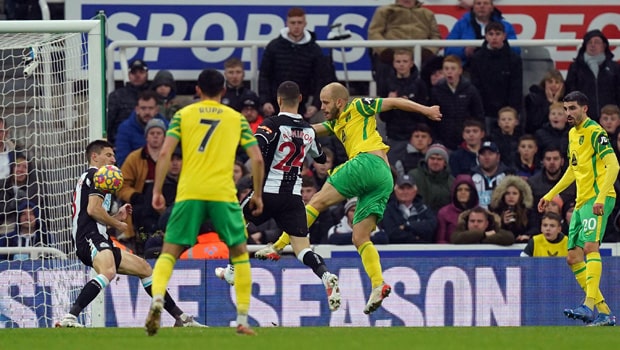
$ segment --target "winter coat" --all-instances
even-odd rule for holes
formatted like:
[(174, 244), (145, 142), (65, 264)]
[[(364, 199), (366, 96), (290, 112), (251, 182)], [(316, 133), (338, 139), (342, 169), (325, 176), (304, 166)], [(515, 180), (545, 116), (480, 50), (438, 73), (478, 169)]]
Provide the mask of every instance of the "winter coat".
[[(470, 175), (461, 174), (457, 176), (453, 182), (451, 188), (451, 203), (443, 207), (439, 210), (437, 215), (438, 223), (436, 238), (436, 243), (450, 243), (450, 237), (457, 225), (459, 214), (465, 210), (470, 209), (478, 205), (478, 195)], [(470, 189), (470, 195), (469, 202), (463, 207), (458, 201), (456, 195), (458, 186), (462, 184), (467, 184)]]
[(492, 194), (496, 187), (501, 183), (505, 176), (515, 173), (512, 169), (500, 162), (500, 163), (495, 173), (490, 176), (485, 176), (479, 165), (475, 167), (471, 171), (473, 181), (478, 192), (480, 204), (481, 207), (487, 208), (490, 204), (492, 200)]
[[(458, 218), (457, 227), (450, 237), (451, 244), (494, 244), (506, 246), (512, 245), (514, 242), (514, 237), (511, 232), (501, 228), (501, 222), (499, 217), (497, 214), (487, 211), (487, 218), (489, 222), (489, 225), (485, 231), (470, 230), (467, 229), (467, 221), (472, 209), (470, 209), (461, 213)], [(495, 234), (487, 237), (485, 232), (490, 230), (494, 230)]]
[[(490, 204), (489, 209), (498, 215), (503, 228), (511, 232), (515, 238), (520, 235), (527, 235), (532, 231), (540, 231), (534, 226), (537, 222), (534, 216), (537, 214), (533, 208), (533, 197), (531, 189), (526, 181), (520, 177), (515, 175), (509, 175), (504, 178), (496, 187), (493, 191)], [(502, 214), (509, 209), (508, 205), (504, 202), (504, 196), (509, 186), (515, 186), (520, 193), (521, 199), (513, 209), (516, 214), (516, 221), (511, 223), (506, 223), (502, 221)]]
[[(145, 131), (145, 126), (139, 119), (134, 111), (127, 120), (123, 121), (119, 126), (119, 131), (117, 135), (117, 139), (115, 145), (116, 164), (120, 167), (131, 152), (140, 148), (146, 144)], [(163, 121), (167, 128), (169, 123), (160, 113), (155, 118)]]
[(549, 108), (550, 104), (547, 98), (543, 86), (542, 88), (539, 84), (530, 86), (529, 93), (524, 97), (525, 127), (524, 125), (526, 134), (534, 134), (546, 123), (548, 123)]
[(227, 84), (226, 88), (226, 92), (222, 98), (221, 103), (227, 105), (232, 108), (240, 112), (243, 107), (243, 102), (248, 99), (255, 101), (259, 100), (258, 96), (255, 92), (250, 89), (243, 86), (237, 87), (233, 87)]
[(452, 175), (455, 177), (461, 174), (471, 175), (471, 169), (478, 165), (478, 154), (469, 150), (463, 141), (460, 146), (455, 151), (451, 153), (449, 160), (449, 164)]
[(551, 146), (559, 147), (562, 155), (566, 161), (569, 140), (568, 135), (571, 127), (567, 124), (564, 129), (560, 130), (554, 128), (547, 122), (539, 129), (535, 133), (536, 138), (539, 151), (542, 154), (545, 150)]
[(433, 140), (440, 142), (450, 150), (455, 150), (462, 141), (463, 121), (466, 119), (472, 119), (484, 120), (484, 110), (482, 100), (476, 87), (468, 80), (461, 78), (454, 93), (450, 88), (446, 80), (441, 81), (431, 89), (430, 105), (439, 105), (443, 116), (441, 122), (431, 122), (434, 130)]
[(324, 61), (322, 50), (316, 42), (314, 33), (306, 31), (304, 39), (298, 42), (292, 42), (287, 36), (288, 28), (283, 28), (279, 36), (271, 41), (265, 49), (260, 63), (259, 82), (259, 94), (261, 105), (270, 102), (277, 109), (276, 95), (278, 86), (283, 82), (288, 80), (296, 82), (299, 86), (302, 97), (300, 105), (300, 112), (303, 116), (309, 96), (314, 96), (313, 105), (320, 109), (321, 103), (319, 97), (321, 88), (329, 82), (324, 80), (332, 76), (326, 72), (327, 66)]
[(409, 243), (433, 243), (437, 224), (437, 219), (435, 213), (425, 204), (420, 196), (416, 196), (413, 201), (412, 214), (406, 218), (400, 209), (398, 200), (394, 197), (389, 200), (386, 207), (382, 221), (380, 225), (384, 230), (388, 236), (390, 244)]
[[(370, 22), (368, 29), (368, 40), (407, 40), (426, 39), (437, 40), (441, 39), (434, 13), (429, 9), (422, 7), (422, 3), (418, 2), (413, 8), (406, 8), (397, 4), (390, 4), (378, 7), (375, 12)], [(372, 48), (373, 54), (379, 54), (387, 48)], [(435, 52), (438, 48), (428, 48)]]
[(521, 57), (512, 51), (507, 41), (504, 41), (504, 45), (501, 49), (495, 50), (489, 49), (486, 40), (480, 49), (475, 52), (470, 61), (470, 68), (471, 80), (473, 84), (478, 90), (482, 99), (485, 116), (497, 119), (499, 110), (506, 106), (512, 107), (520, 113), (522, 106), (523, 95), (522, 91), (523, 73)]
[[(392, 140), (409, 140), (417, 123), (426, 123), (427, 119), (424, 115), (395, 109), (385, 112), (381, 112), (380, 117), (385, 124), (387, 137)], [(387, 96), (389, 92), (396, 91), (399, 96), (407, 96), (409, 100), (428, 106), (428, 92), (425, 85), (419, 77), (416, 70), (407, 78), (397, 78), (395, 73), (387, 78), (387, 90), (380, 95)]]
[(449, 168), (447, 163), (445, 169), (438, 173), (434, 173), (429, 170), (427, 162), (422, 160), (417, 168), (413, 169), (409, 173), (415, 180), (418, 190), (417, 194), (423, 198), (424, 203), (428, 205), (433, 212), (437, 213), (439, 209), (450, 202), (451, 193), (450, 189), (455, 178), (450, 173)]
[(124, 87), (119, 88), (110, 93), (108, 97), (107, 122), (107, 139), (110, 143), (115, 144), (120, 124), (124, 121), (129, 118), (134, 111), (137, 105), (138, 97), (140, 93), (149, 89), (151, 84), (147, 83), (140, 86), (135, 86), (128, 82)]
[(517, 127), (514, 131), (512, 135), (508, 135), (503, 133), (499, 128), (492, 130), (490, 137), (491, 141), (495, 142), (499, 149), (500, 153), (500, 158), (503, 163), (510, 167), (514, 167), (515, 163), (518, 161), (519, 157), (517, 153), (519, 139), (522, 135)]
[(569, 67), (565, 84), (567, 93), (574, 91), (580, 91), (588, 97), (589, 101), (588, 116), (595, 121), (599, 122), (600, 112), (601, 108), (608, 104), (620, 105), (620, 65), (613, 60), (614, 55), (609, 48), (609, 44), (607, 39), (603, 39), (606, 45), (605, 52), (606, 59), (600, 64), (598, 75), (594, 77), (594, 74), (584, 59), (585, 51), (587, 43), (592, 37), (602, 35), (598, 29), (585, 34), (583, 42), (573, 63)]
[(175, 113), (182, 108), (191, 103), (191, 98), (181, 97), (183, 96), (177, 96), (177, 85), (171, 72), (167, 70), (160, 70), (156, 75), (151, 85), (152, 90), (156, 92), (157, 86), (166, 85), (171, 88), (171, 92), (166, 96), (158, 95), (158, 101), (159, 113), (164, 116), (167, 120), (171, 120)]
[[(464, 40), (481, 39), (485, 38), (482, 34), (480, 26), (477, 22), (473, 13), (473, 9), (471, 11), (465, 14), (456, 22), (446, 39), (459, 39)], [(496, 7), (491, 16), (491, 21), (500, 22), (504, 25), (507, 40), (517, 39), (515, 30), (509, 22), (505, 21), (501, 12)], [(451, 55), (455, 55), (461, 58), (464, 67), (467, 63), (467, 58), (465, 55), (465, 47), (447, 47), (445, 50), (445, 56)], [(516, 54), (520, 55), (521, 51), (519, 47), (513, 47), (511, 48)]]

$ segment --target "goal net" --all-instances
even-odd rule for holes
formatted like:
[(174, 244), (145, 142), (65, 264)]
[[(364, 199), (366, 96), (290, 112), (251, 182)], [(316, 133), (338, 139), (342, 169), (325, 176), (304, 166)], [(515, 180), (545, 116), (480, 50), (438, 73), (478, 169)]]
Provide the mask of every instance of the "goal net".
[[(71, 236), (72, 192), (81, 173), (86, 169), (85, 147), (92, 139), (102, 138), (102, 126), (104, 98), (102, 84), (103, 77), (102, 36), (100, 21), (0, 21), (0, 117), (3, 122), (4, 136), (0, 134), (0, 182), (0, 271), (0, 328), (20, 327), (50, 327), (66, 313), (89, 277), (89, 271), (76, 259)], [(91, 309), (85, 311), (80, 321), (84, 324), (92, 324)]]

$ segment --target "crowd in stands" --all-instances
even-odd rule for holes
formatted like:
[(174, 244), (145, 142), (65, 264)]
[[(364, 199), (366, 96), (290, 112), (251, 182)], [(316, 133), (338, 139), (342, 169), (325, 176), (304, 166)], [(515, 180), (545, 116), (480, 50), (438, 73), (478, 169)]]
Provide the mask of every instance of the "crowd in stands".
[[(566, 77), (554, 68), (538, 78), (540, 82), (524, 89), (520, 49), (509, 44), (516, 36), (514, 29), (491, 0), (473, 0), (471, 9), (454, 25), (446, 39), (485, 39), (480, 47), (425, 48), (421, 67), (415, 67), (411, 48), (392, 49), (372, 48), (373, 73), (379, 97), (402, 97), (427, 105), (439, 105), (443, 116), (442, 122), (432, 122), (422, 116), (400, 111), (381, 113), (380, 118), (385, 127), (384, 140), (391, 147), (389, 157), (395, 180), (394, 193), (372, 238), (375, 244), (427, 243), (448, 244), (484, 243), (502, 245), (528, 243), (523, 255), (532, 256), (550, 244), (566, 244), (564, 235), (575, 204), (575, 185), (554, 199), (547, 212), (539, 214), (535, 204), (560, 178), (568, 164), (567, 154), (569, 126), (562, 102), (564, 94), (577, 90), (586, 94), (590, 101), (588, 116), (605, 127), (616, 153), (620, 154), (620, 67), (610, 50), (608, 40), (599, 29), (587, 32)], [(132, 203), (134, 210), (129, 232), (118, 238), (132, 243), (137, 254), (155, 257), (176, 190), (176, 182), (182, 166), (182, 154), (176, 151), (164, 189), (168, 203), (166, 212), (156, 212), (151, 206), (154, 169), (168, 124), (176, 111), (192, 102), (192, 97), (177, 96), (175, 79), (169, 71), (161, 70), (150, 82), (147, 62), (138, 59), (129, 63), (129, 83), (109, 94), (107, 114), (107, 137), (115, 146), (117, 163), (125, 176), (125, 185), (118, 195), (119, 203)], [(319, 92), (324, 85), (336, 79), (331, 62), (316, 42), (315, 34), (306, 29), (305, 11), (294, 7), (288, 13), (285, 27), (267, 46), (261, 59), (258, 91), (252, 91), (244, 80), (244, 63), (236, 57), (228, 59), (222, 67), (226, 80), (226, 93), (221, 102), (245, 115), (254, 132), (264, 119), (277, 114), (276, 88), (282, 81), (293, 80), (301, 87), (303, 97), (301, 115), (311, 122), (321, 121)], [(39, 216), (41, 204), (36, 192), (34, 171), (28, 171), (28, 161), (10, 142), (4, 120), (0, 119), (0, 203), (2, 207), (0, 246), (45, 244), (46, 233)], [(434, 14), (416, 0), (397, 0), (392, 4), (378, 7), (368, 28), (368, 40), (419, 39), (440, 39)], [(352, 198), (321, 213), (309, 231), (311, 244), (351, 245), (351, 223), (357, 200)], [(320, 138), (327, 158), (326, 164), (304, 163), (302, 197), (306, 203), (324, 184), (331, 170), (346, 160), (344, 149), (335, 137)], [(276, 240), (281, 231), (272, 220), (260, 226), (248, 225), (248, 244), (265, 244)], [(252, 186), (243, 152), (239, 152), (234, 171), (239, 199), (242, 203)], [(605, 235), (606, 242), (620, 241), (620, 204), (618, 200)], [(614, 187), (620, 191), (618, 179)]]

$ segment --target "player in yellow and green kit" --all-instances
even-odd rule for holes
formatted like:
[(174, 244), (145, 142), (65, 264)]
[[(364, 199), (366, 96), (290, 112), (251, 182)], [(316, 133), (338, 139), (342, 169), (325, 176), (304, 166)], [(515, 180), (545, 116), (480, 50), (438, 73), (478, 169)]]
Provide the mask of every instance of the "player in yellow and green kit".
[[(391, 291), (391, 285), (384, 283), (379, 255), (369, 236), (383, 216), (387, 201), (394, 188), (393, 179), (387, 157), (388, 146), (383, 143), (380, 135), (376, 129), (376, 114), (380, 112), (395, 109), (424, 114), (431, 120), (438, 121), (442, 118), (438, 106), (427, 107), (403, 98), (356, 98), (349, 102), (349, 94), (346, 88), (338, 83), (331, 83), (324, 87), (320, 92), (321, 108), (327, 121), (313, 125), (318, 137), (333, 134), (344, 144), (349, 160), (332, 171), (328, 179), (319, 192), (315, 194), (306, 206), (306, 213), (309, 227), (313, 224), (319, 214), (330, 206), (343, 201), (348, 198), (359, 197), (353, 221), (353, 242), (361, 257), (364, 268), (371, 281), (372, 291), (364, 311), (367, 315), (376, 310)], [(275, 260), (279, 259), (278, 251), (284, 248), (289, 242), (288, 234), (284, 233), (277, 242), (255, 253), (255, 257)]]
[[(586, 294), (584, 304), (574, 309), (565, 309), (564, 313), (567, 317), (581, 320), (593, 326), (615, 326), (615, 318), (611, 313), (599, 288), (602, 271), (602, 265), (599, 246), (603, 238), (609, 216), (615, 204), (616, 194), (613, 185), (618, 175), (619, 165), (607, 134), (601, 126), (587, 116), (588, 100), (584, 94), (574, 90), (563, 98), (564, 108), (568, 114), (568, 122), (572, 127), (569, 133), (569, 143), (568, 152), (569, 166), (560, 180), (538, 203), (538, 210), (542, 212), (549, 201), (575, 181), (577, 189), (576, 204), (570, 223), (568, 235), (568, 252), (567, 261), (577, 281)], [(598, 316), (594, 317), (594, 308), (598, 309)]]
[(237, 334), (253, 335), (254, 331), (248, 326), (248, 314), (252, 284), (249, 257), (246, 245), (247, 235), (241, 208), (237, 200), (233, 174), (236, 150), (240, 144), (251, 159), (254, 193), (249, 205), (255, 215), (262, 213), (262, 190), (264, 167), (261, 151), (245, 117), (238, 112), (220, 103), (221, 97), (224, 93), (224, 77), (216, 70), (208, 69), (201, 72), (195, 89), (201, 100), (184, 108), (175, 114), (170, 124), (156, 167), (152, 205), (155, 210), (164, 210), (165, 200), (162, 194), (162, 186), (169, 168), (171, 155), (180, 141), (183, 155), (183, 165), (178, 184), (175, 202), (167, 225), (162, 251), (154, 267), (152, 286), (153, 301), (145, 324), (148, 335), (154, 335), (159, 328), (164, 295), (176, 261), (186, 246), (194, 245), (201, 225), (205, 219), (210, 218), (216, 231), (229, 248), (232, 262), (235, 269), (235, 286), (237, 305)]

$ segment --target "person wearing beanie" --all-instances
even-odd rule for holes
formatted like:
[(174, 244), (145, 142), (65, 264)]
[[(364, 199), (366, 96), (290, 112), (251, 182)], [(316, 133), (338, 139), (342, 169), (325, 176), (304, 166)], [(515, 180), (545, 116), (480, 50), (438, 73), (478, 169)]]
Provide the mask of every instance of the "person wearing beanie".
[(609, 42), (607, 38), (599, 29), (588, 31), (584, 36), (582, 45), (579, 50), (577, 56), (569, 67), (565, 84), (567, 93), (574, 91), (580, 91), (586, 95), (589, 99), (588, 116), (595, 121), (599, 122), (600, 112), (601, 108), (608, 104), (620, 105), (620, 65), (613, 60), (614, 55), (609, 48)]
[(158, 95), (152, 90), (146, 90), (140, 94), (137, 104), (132, 114), (124, 121), (119, 125), (115, 145), (116, 166), (121, 167), (128, 155), (133, 151), (142, 147), (146, 144), (145, 135), (145, 130), (148, 122), (154, 119), (161, 120), (166, 130), (169, 122), (159, 113), (159, 109), (157, 105), (158, 101)]
[(160, 70), (154, 78), (151, 86), (158, 96), (158, 105), (160, 113), (168, 120), (171, 120), (174, 114), (183, 107), (191, 103), (191, 99), (177, 95), (177, 86), (174, 77), (170, 71), (166, 70)]
[(449, 156), (447, 148), (441, 144), (436, 143), (430, 146), (426, 152), (424, 160), (420, 161), (419, 166), (408, 173), (414, 178), (418, 188), (418, 194), (422, 199), (422, 201), (426, 204), (436, 213), (444, 206), (451, 203), (451, 193), (450, 189), (454, 180), (449, 169)]

